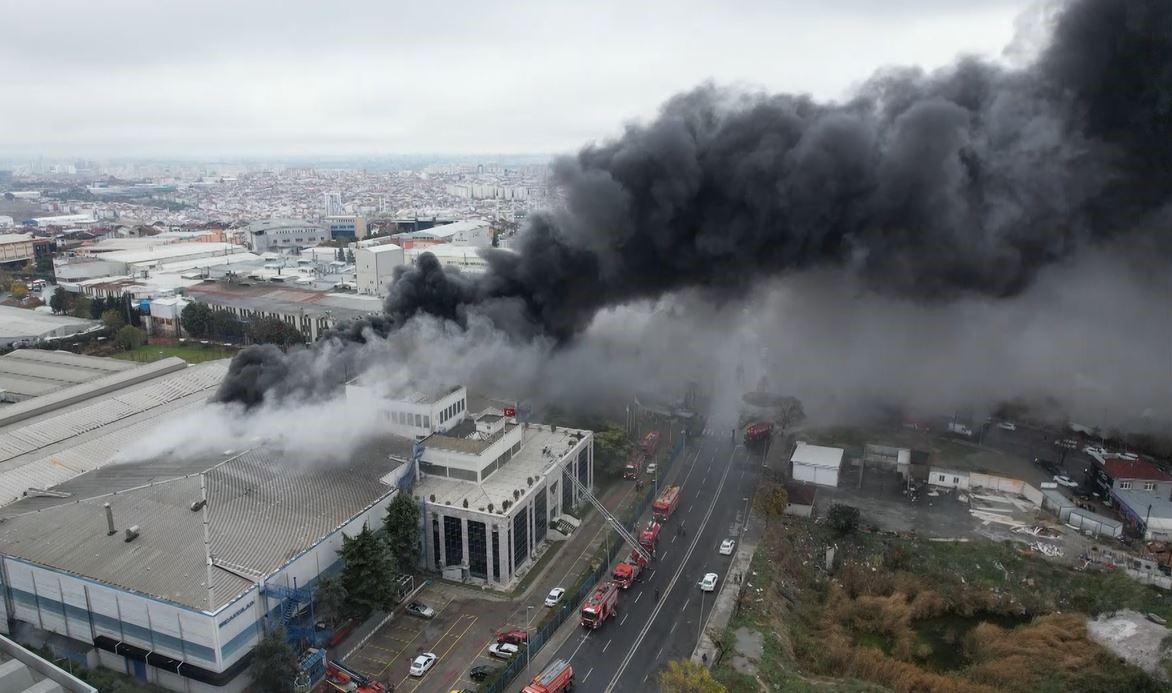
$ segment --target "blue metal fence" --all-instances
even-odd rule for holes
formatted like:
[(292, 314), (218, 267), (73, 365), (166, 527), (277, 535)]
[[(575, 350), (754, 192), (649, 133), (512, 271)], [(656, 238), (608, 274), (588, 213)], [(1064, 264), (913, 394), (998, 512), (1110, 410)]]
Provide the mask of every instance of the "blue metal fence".
[[(528, 659), (524, 653), (512, 660), (493, 680), (481, 687), (487, 693), (503, 693), (527, 667), (528, 660), (534, 657), (568, 619), (577, 615), (579, 607), (598, 583), (609, 576), (610, 567), (619, 552), (625, 548), (623, 541), (615, 541), (610, 544), (609, 556), (579, 584), (572, 598), (564, 599), (551, 618), (529, 635)], [(634, 531), (640, 518), (646, 513), (654, 499), (654, 489), (648, 489), (630, 517), (623, 522), (628, 531)], [(685, 436), (681, 435), (664, 464), (663, 469), (665, 473), (672, 467), (686, 446)]]

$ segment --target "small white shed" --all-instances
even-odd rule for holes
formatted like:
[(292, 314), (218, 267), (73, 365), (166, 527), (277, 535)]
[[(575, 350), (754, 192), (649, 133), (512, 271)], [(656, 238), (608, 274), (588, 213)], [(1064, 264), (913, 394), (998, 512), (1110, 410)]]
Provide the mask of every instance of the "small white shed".
[(803, 442), (799, 442), (791, 458), (793, 480), (831, 487), (837, 487), (839, 474), (844, 453), (844, 449), (807, 444)]

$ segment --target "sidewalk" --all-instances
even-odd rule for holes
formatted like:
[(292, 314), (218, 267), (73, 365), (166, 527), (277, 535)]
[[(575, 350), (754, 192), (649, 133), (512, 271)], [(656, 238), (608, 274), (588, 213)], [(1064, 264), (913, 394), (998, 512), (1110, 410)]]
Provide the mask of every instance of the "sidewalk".
[(701, 636), (692, 654), (692, 661), (710, 666), (715, 664), (720, 653), (712, 635), (719, 637), (724, 633), (735, 610), (737, 601), (750, 572), (751, 562), (760, 540), (761, 534), (760, 522), (751, 510), (747, 530), (742, 533), (740, 542), (730, 564), (728, 573), (711, 610)]

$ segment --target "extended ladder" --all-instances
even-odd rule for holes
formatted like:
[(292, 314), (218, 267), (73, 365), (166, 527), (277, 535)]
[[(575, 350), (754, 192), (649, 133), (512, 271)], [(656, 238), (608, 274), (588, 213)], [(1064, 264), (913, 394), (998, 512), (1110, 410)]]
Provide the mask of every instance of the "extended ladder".
[(627, 530), (591, 492), (574, 475), (563, 470), (563, 475), (571, 481), (573, 485), (602, 515), (623, 540), (628, 544), (646, 561), (651, 561), (651, 555)]

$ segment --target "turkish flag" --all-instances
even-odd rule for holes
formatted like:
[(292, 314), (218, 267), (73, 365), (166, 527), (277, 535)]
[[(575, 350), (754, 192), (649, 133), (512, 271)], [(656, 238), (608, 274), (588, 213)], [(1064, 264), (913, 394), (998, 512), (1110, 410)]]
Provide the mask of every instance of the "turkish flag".
[(504, 409), (504, 415), (511, 418), (516, 416), (516, 412), (515, 408), (509, 407)]

